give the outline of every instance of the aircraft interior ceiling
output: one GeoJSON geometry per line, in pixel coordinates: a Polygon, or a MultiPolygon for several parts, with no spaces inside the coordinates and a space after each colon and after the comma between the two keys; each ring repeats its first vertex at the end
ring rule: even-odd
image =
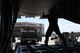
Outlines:
{"type": "Polygon", "coordinates": [[[20,9],[18,15],[19,16],[38,16],[42,15],[42,14],[44,10],[45,14],[47,14],[49,9],[54,5],[52,4],[55,4],[57,0],[20,0],[20,9]]]}

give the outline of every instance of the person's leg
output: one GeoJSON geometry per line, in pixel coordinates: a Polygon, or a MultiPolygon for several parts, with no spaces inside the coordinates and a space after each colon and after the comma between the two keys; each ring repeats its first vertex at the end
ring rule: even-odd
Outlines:
{"type": "Polygon", "coordinates": [[[64,36],[65,35],[62,35],[59,29],[58,25],[55,25],[54,31],[56,32],[56,33],[60,38],[63,42],[65,44],[67,44],[65,39],[64,36]]]}
{"type": "Polygon", "coordinates": [[[53,29],[51,25],[50,24],[46,33],[45,41],[45,45],[48,45],[49,38],[51,34],[53,31],[53,29]]]}

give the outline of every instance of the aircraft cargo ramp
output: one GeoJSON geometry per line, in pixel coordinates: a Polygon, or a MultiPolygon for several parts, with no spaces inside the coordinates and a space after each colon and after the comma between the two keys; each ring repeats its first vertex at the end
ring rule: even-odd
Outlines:
{"type": "Polygon", "coordinates": [[[71,45],[67,46],[59,45],[51,45],[47,46],[43,45],[18,45],[16,48],[16,49],[15,53],[80,53],[80,45],[71,45]]]}

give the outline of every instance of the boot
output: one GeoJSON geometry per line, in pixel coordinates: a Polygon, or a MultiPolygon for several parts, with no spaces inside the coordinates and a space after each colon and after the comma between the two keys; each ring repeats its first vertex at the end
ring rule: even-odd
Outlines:
{"type": "Polygon", "coordinates": [[[48,41],[43,42],[45,43],[45,46],[48,46],[48,41]]]}

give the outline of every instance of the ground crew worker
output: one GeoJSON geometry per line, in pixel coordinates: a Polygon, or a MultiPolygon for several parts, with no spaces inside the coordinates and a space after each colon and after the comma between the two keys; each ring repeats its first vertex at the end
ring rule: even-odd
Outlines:
{"type": "Polygon", "coordinates": [[[49,46],[48,45],[49,38],[53,31],[60,37],[64,44],[66,44],[66,42],[63,35],[61,33],[58,26],[58,17],[56,17],[56,16],[52,14],[48,14],[44,15],[44,12],[42,18],[47,18],[49,22],[49,26],[46,33],[45,44],[45,45],[49,46]]]}

